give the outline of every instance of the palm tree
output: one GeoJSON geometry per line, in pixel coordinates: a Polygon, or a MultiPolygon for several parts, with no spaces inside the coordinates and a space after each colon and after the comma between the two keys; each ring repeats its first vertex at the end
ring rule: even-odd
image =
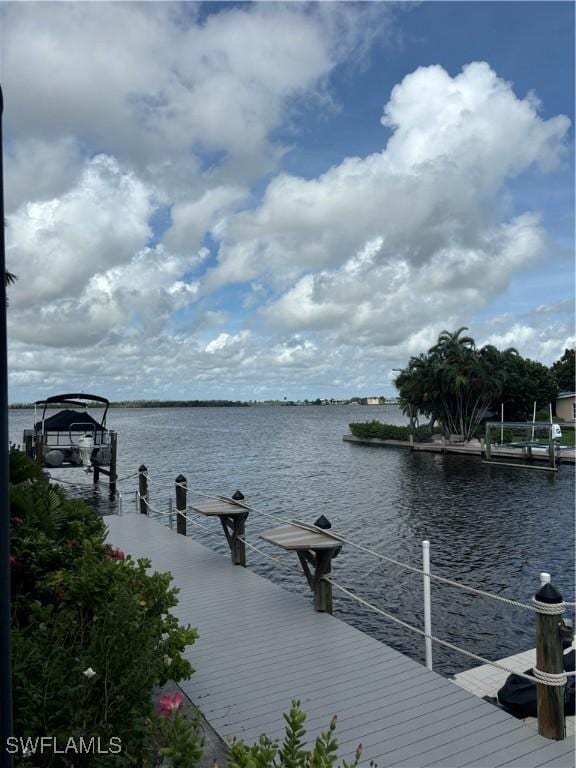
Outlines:
{"type": "MultiPolygon", "coordinates": [[[[17,277],[12,273],[7,270],[5,272],[5,284],[6,288],[7,286],[12,284],[16,281],[17,277]]],[[[6,299],[6,306],[8,306],[8,299],[6,299]]]]}

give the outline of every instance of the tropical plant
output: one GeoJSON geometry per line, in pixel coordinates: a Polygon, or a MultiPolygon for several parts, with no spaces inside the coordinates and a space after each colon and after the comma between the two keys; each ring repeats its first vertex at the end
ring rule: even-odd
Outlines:
{"type": "MultiPolygon", "coordinates": [[[[17,451],[11,451],[11,488],[10,486],[12,626],[15,733],[18,737],[33,738],[49,734],[63,744],[71,737],[90,736],[107,745],[113,737],[121,740],[122,754],[83,754],[82,766],[131,765],[142,756],[146,740],[146,723],[152,709],[151,697],[154,686],[190,677],[192,670],[182,651],[197,638],[196,630],[180,626],[171,609],[178,603],[169,573],[149,573],[150,562],[143,559],[136,561],[105,542],[106,529],[102,518],[81,501],[67,498],[61,488],[50,485],[32,462],[17,451]]],[[[53,765],[54,754],[35,754],[34,766],[53,765]]]]}
{"type": "MultiPolygon", "coordinates": [[[[439,335],[437,343],[426,353],[410,359],[408,365],[394,381],[399,391],[401,406],[418,411],[429,418],[431,426],[438,420],[445,434],[460,434],[467,440],[472,438],[479,424],[486,416],[494,400],[502,394],[505,381],[504,371],[493,364],[494,348],[477,350],[473,338],[462,334],[468,328],[462,327],[453,332],[444,331],[439,335]]],[[[514,350],[509,350],[504,354],[511,355],[516,354],[514,350]]]]}
{"type": "Polygon", "coordinates": [[[551,372],[555,378],[560,390],[568,392],[576,392],[576,349],[565,349],[563,355],[551,366],[551,372]]]}
{"type": "MultiPolygon", "coordinates": [[[[335,735],[337,717],[333,717],[327,729],[318,736],[311,748],[306,748],[305,742],[306,731],[304,725],[307,716],[301,709],[300,700],[294,700],[288,713],[284,715],[285,725],[285,734],[282,744],[264,735],[253,745],[248,746],[243,741],[234,741],[230,746],[227,758],[229,768],[333,768],[338,758],[338,745],[335,735]]],[[[363,748],[359,744],[352,762],[341,761],[341,768],[358,768],[363,748]]]]}

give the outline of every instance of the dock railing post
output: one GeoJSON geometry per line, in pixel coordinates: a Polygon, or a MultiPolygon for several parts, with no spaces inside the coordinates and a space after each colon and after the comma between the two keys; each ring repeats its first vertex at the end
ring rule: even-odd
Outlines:
{"type": "Polygon", "coordinates": [[[110,440],[111,456],[109,469],[110,473],[109,477],[110,493],[112,494],[116,493],[117,470],[117,431],[110,431],[110,440]]]}
{"type": "Polygon", "coordinates": [[[138,469],[139,475],[139,485],[140,513],[146,515],[148,514],[148,509],[147,505],[148,499],[148,491],[147,468],[143,463],[138,469]]]}
{"type": "Polygon", "coordinates": [[[535,595],[534,602],[537,610],[536,627],[536,665],[533,671],[537,681],[537,701],[538,733],[545,738],[560,740],[565,739],[565,721],[564,704],[566,679],[553,685],[538,683],[538,673],[545,673],[556,677],[558,681],[564,672],[564,661],[560,628],[564,605],[562,596],[551,583],[545,583],[535,595]]]}
{"type": "Polygon", "coordinates": [[[432,658],[432,641],[431,637],[432,633],[431,610],[431,595],[430,544],[428,540],[422,541],[423,561],[423,569],[424,573],[423,578],[424,616],[425,646],[425,659],[426,667],[431,671],[433,667],[432,658]]]}
{"type": "Polygon", "coordinates": [[[176,527],[177,533],[186,536],[187,534],[187,523],[185,515],[187,504],[187,479],[181,474],[179,474],[175,481],[176,513],[176,527]]]}

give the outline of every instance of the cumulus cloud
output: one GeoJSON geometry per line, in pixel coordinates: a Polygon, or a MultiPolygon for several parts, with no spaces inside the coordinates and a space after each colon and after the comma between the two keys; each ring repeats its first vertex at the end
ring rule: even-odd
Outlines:
{"type": "MultiPolygon", "coordinates": [[[[533,95],[523,99],[485,63],[470,64],[454,77],[438,66],[417,69],[394,88],[382,111],[383,149],[364,157],[348,156],[314,179],[279,172],[289,136],[298,135],[298,118],[316,108],[332,108],[331,78],[342,63],[361,62],[376,38],[386,35],[395,6],[381,3],[253,4],[210,9],[192,4],[150,3],[7,4],[2,5],[3,59],[7,131],[8,265],[20,278],[10,291],[11,382],[22,391],[61,384],[114,392],[119,396],[263,396],[287,385],[305,394],[310,382],[331,382],[341,390],[364,385],[431,345],[438,331],[467,319],[505,289],[511,277],[548,253],[548,237],[536,212],[509,212],[506,183],[529,169],[553,170],[561,158],[568,120],[561,116],[543,120],[533,95]]],[[[571,334],[545,306],[534,312],[548,328],[530,318],[511,318],[517,340],[550,355],[571,334]]],[[[485,331],[486,339],[506,335],[497,327],[485,331]]]]}
{"type": "Polygon", "coordinates": [[[281,294],[264,309],[265,318],[277,327],[295,330],[335,330],[341,342],[395,345],[439,317],[446,319],[477,310],[506,287],[510,275],[532,264],[546,252],[547,238],[536,214],[527,213],[502,223],[504,183],[534,165],[549,168],[559,162],[569,121],[563,116],[542,120],[533,97],[522,99],[484,63],[474,63],[452,78],[439,66],[418,69],[394,88],[382,121],[394,131],[384,151],[362,158],[348,158],[316,179],[308,180],[283,174],[269,183],[261,207],[232,216],[220,247],[219,264],[208,277],[208,286],[267,278],[281,294]]]}
{"type": "Polygon", "coordinates": [[[385,33],[392,10],[335,3],[324,6],[258,3],[223,10],[200,17],[200,4],[181,3],[9,3],[2,5],[3,61],[7,129],[15,141],[61,142],[63,136],[79,136],[98,151],[114,154],[151,173],[172,195],[199,182],[199,150],[216,153],[215,166],[228,165],[235,175],[253,178],[272,166],[282,148],[270,135],[282,124],[292,103],[323,90],[332,71],[346,56],[361,54],[375,37],[385,33]]]}

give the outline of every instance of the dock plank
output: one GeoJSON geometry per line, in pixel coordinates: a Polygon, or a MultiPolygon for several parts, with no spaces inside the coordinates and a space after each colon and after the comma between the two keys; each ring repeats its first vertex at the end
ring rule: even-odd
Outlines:
{"type": "Polygon", "coordinates": [[[185,652],[196,671],[181,687],[200,707],[207,719],[223,737],[237,736],[253,742],[264,732],[273,737],[282,737],[284,728],[282,716],[294,698],[300,698],[308,715],[309,735],[314,737],[337,713],[341,757],[350,761],[359,742],[365,746],[363,761],[374,757],[381,768],[440,766],[459,768],[468,765],[484,768],[519,767],[523,758],[535,768],[547,764],[564,768],[572,765],[573,740],[549,742],[507,714],[405,656],[332,616],[313,612],[311,593],[303,586],[302,594],[289,592],[247,569],[232,565],[227,557],[205,548],[191,537],[181,536],[140,514],[107,517],[110,541],[134,557],[147,557],[156,571],[171,571],[179,593],[179,604],[174,610],[180,621],[197,627],[201,638],[185,652]]]}

